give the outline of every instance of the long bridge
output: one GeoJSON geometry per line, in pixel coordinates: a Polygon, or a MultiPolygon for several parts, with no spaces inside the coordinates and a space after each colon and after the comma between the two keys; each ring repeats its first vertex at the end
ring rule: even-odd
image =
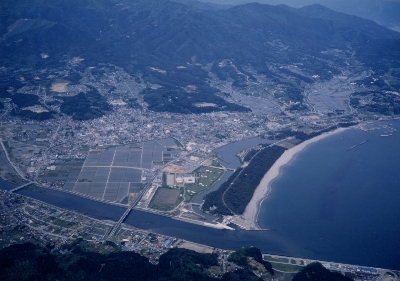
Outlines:
{"type": "Polygon", "coordinates": [[[19,190],[34,183],[35,182],[31,181],[27,183],[20,186],[14,188],[8,191],[10,192],[14,192],[19,190]]]}
{"type": "Polygon", "coordinates": [[[111,240],[111,239],[119,228],[122,223],[128,215],[135,205],[139,202],[143,195],[148,189],[155,177],[154,177],[142,191],[136,197],[131,203],[127,209],[118,221],[113,227],[109,233],[104,239],[107,240],[111,240]]]}
{"type": "Polygon", "coordinates": [[[163,170],[166,166],[180,159],[181,158],[178,158],[171,162],[163,165],[163,166],[159,168],[155,171],[154,176],[143,189],[138,195],[131,203],[127,209],[118,221],[113,227],[109,233],[109,234],[104,236],[105,241],[106,240],[111,240],[111,239],[119,228],[122,223],[134,207],[141,199],[144,193],[147,192],[149,187],[150,187],[157,176],[158,172],[163,170]]]}

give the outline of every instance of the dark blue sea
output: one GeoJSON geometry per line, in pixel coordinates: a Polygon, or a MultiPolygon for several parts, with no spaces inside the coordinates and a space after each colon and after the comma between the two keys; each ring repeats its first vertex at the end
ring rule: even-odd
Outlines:
{"type": "Polygon", "coordinates": [[[357,129],[352,129],[333,135],[307,147],[292,162],[282,169],[282,175],[272,183],[272,189],[268,197],[263,203],[260,210],[259,221],[260,226],[277,228],[279,240],[285,242],[288,255],[314,257],[324,260],[331,260],[351,263],[357,262],[364,264],[396,269],[400,269],[400,125],[400,121],[378,122],[374,124],[393,124],[389,127],[367,132],[357,129]],[[395,133],[391,128],[398,129],[395,133]]]}

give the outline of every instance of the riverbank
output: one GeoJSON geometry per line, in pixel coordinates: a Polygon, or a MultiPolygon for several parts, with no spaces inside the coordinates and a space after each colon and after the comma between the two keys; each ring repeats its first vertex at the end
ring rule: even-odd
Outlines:
{"type": "MultiPolygon", "coordinates": [[[[134,227],[156,233],[223,249],[236,250],[243,246],[251,245],[261,249],[263,253],[350,264],[357,264],[374,267],[399,269],[399,265],[394,258],[400,249],[399,229],[394,222],[400,221],[397,198],[400,191],[398,187],[399,175],[396,171],[400,152],[397,148],[400,141],[400,121],[393,120],[382,122],[375,122],[363,128],[370,132],[359,130],[347,130],[313,144],[296,156],[296,160],[282,170],[284,175],[273,181],[273,188],[266,202],[262,203],[257,219],[261,228],[275,227],[277,231],[231,231],[221,230],[133,209],[124,222],[134,227]],[[316,198],[303,195],[310,191],[309,187],[317,176],[323,181],[332,180],[336,175],[343,185],[323,188],[317,187],[316,198]],[[296,178],[305,175],[301,172],[293,176],[292,171],[295,166],[307,165],[306,161],[313,163],[299,185],[296,178]],[[392,124],[397,131],[390,137],[380,137],[388,129],[382,126],[392,124]],[[287,183],[287,191],[278,184],[286,178],[291,178],[287,183]],[[343,165],[352,159],[351,173],[346,173],[349,168],[343,165]],[[347,152],[346,150],[355,145],[359,146],[347,152]],[[293,211],[288,211],[288,206],[294,206],[293,211]],[[325,169],[330,171],[319,177],[325,169]],[[312,198],[313,207],[309,206],[312,198]],[[367,143],[358,145],[368,139],[367,143]],[[348,231],[337,231],[344,228],[348,231]],[[369,130],[378,127],[382,129],[369,130]],[[305,158],[309,160],[300,161],[305,158]]],[[[124,212],[125,208],[105,204],[70,194],[48,189],[38,192],[23,188],[17,193],[63,208],[107,220],[117,221],[124,212]]],[[[8,184],[0,179],[0,188],[13,189],[8,184]]],[[[237,145],[224,153],[233,154],[240,149],[237,145]]]]}
{"type": "Polygon", "coordinates": [[[295,156],[309,145],[330,136],[346,130],[352,127],[345,128],[339,128],[335,130],[330,132],[324,133],[313,138],[305,141],[294,147],[285,151],[282,155],[267,172],[256,189],[251,200],[247,206],[245,212],[233,220],[242,225],[247,229],[260,229],[257,220],[259,209],[263,201],[267,198],[270,191],[273,180],[280,176],[281,172],[283,166],[287,165],[295,156]]]}

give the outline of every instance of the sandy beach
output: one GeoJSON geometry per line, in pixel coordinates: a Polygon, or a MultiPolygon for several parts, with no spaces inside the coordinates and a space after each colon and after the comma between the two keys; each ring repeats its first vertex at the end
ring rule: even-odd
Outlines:
{"type": "Polygon", "coordinates": [[[246,225],[251,225],[250,229],[259,228],[257,218],[260,206],[262,202],[266,199],[271,188],[272,181],[280,175],[282,167],[289,163],[294,157],[306,147],[310,144],[317,142],[327,137],[332,135],[343,131],[350,128],[340,128],[333,131],[325,133],[303,142],[296,146],[290,149],[286,150],[278,160],[274,164],[270,169],[264,176],[255,191],[251,200],[247,206],[245,212],[240,216],[242,220],[247,222],[246,225]]]}

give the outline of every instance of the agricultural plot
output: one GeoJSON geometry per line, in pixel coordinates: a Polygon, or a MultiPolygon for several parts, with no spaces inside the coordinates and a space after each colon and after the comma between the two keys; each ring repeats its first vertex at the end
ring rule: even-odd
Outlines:
{"type": "Polygon", "coordinates": [[[94,150],[90,151],[86,159],[80,172],[68,177],[63,187],[64,190],[74,192],[101,200],[124,204],[129,204],[141,190],[143,170],[148,170],[153,169],[154,163],[165,162],[164,154],[169,161],[173,159],[173,156],[167,147],[161,144],[176,146],[172,139],[165,139],[161,141],[151,141],[130,145],[109,148],[101,150],[94,150]]]}
{"type": "Polygon", "coordinates": [[[305,94],[308,95],[308,104],[312,107],[315,112],[326,113],[337,111],[349,112],[352,109],[349,106],[349,102],[350,96],[354,91],[353,82],[365,77],[369,74],[365,72],[358,74],[354,74],[347,72],[335,77],[332,80],[312,84],[306,89],[305,94]]]}
{"type": "Polygon", "coordinates": [[[175,189],[159,187],[149,205],[150,208],[156,209],[164,211],[168,211],[171,210],[181,202],[181,190],[179,189],[175,189]]]}
{"type": "Polygon", "coordinates": [[[341,91],[335,90],[331,88],[326,88],[328,89],[323,89],[310,95],[309,102],[312,107],[318,112],[324,113],[338,111],[345,111],[345,112],[349,110],[348,104],[349,96],[351,93],[351,91],[341,91]]]}
{"type": "Polygon", "coordinates": [[[177,146],[177,145],[174,140],[170,138],[165,138],[167,139],[162,139],[158,141],[160,144],[167,148],[176,148],[177,146]]]}
{"type": "Polygon", "coordinates": [[[69,163],[62,163],[62,165],[56,165],[56,169],[52,170],[48,169],[44,171],[43,175],[40,176],[41,178],[42,179],[50,181],[60,180],[75,181],[78,179],[80,172],[82,168],[83,162],[71,161],[67,162],[69,163]]]}

